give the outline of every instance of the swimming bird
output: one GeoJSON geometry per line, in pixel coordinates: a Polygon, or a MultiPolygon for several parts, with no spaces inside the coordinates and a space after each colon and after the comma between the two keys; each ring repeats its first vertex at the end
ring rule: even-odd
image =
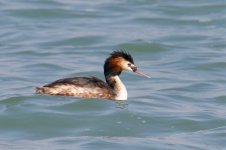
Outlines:
{"type": "Polygon", "coordinates": [[[130,71],[149,78],[149,76],[145,74],[138,70],[137,66],[135,66],[134,61],[132,57],[128,52],[122,51],[113,51],[110,55],[105,61],[104,66],[104,73],[106,81],[106,82],[103,81],[96,77],[77,77],[60,79],[55,81],[51,83],[40,87],[36,87],[36,93],[40,94],[51,95],[72,96],[84,98],[96,98],[116,100],[127,100],[127,90],[125,86],[119,77],[122,71],[130,71]]]}

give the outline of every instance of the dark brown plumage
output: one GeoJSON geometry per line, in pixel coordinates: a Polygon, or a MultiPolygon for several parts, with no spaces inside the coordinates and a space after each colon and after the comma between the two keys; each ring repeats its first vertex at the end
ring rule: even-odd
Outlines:
{"type": "Polygon", "coordinates": [[[55,95],[70,96],[74,96],[90,98],[99,98],[112,99],[113,96],[115,96],[108,84],[107,84],[101,80],[95,77],[75,77],[73,78],[66,78],[58,80],[55,81],[42,87],[38,87],[36,88],[36,92],[42,94],[55,95]]]}

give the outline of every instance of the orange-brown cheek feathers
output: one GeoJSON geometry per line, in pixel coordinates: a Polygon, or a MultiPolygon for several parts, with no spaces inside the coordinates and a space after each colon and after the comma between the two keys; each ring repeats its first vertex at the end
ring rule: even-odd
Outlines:
{"type": "Polygon", "coordinates": [[[123,69],[121,63],[126,60],[122,59],[124,58],[119,57],[117,58],[109,58],[105,61],[104,70],[105,76],[110,75],[108,74],[115,75],[120,75],[123,69]]]}

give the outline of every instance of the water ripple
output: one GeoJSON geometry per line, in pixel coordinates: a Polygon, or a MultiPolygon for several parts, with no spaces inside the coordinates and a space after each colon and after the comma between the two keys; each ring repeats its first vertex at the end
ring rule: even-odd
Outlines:
{"type": "Polygon", "coordinates": [[[1,0],[0,5],[0,79],[1,83],[0,90],[0,149],[57,149],[175,149],[225,149],[225,129],[226,125],[225,96],[226,57],[225,5],[224,1],[214,1],[208,0],[204,2],[192,0],[188,1],[160,1],[156,0],[128,1],[81,1],[67,0],[27,1],[23,0],[17,1],[1,0]],[[151,75],[152,79],[146,79],[132,74],[122,73],[121,77],[128,90],[128,101],[124,102],[93,99],[89,100],[71,97],[35,95],[35,87],[48,83],[60,78],[79,76],[96,76],[104,80],[103,69],[103,63],[111,51],[122,49],[131,53],[137,66],[151,75]]]}

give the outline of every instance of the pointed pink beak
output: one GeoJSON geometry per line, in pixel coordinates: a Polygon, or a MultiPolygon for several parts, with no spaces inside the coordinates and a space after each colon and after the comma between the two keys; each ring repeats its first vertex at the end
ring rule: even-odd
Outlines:
{"type": "Polygon", "coordinates": [[[133,72],[134,72],[141,76],[149,78],[152,78],[141,71],[137,69],[139,68],[136,67],[134,67],[132,68],[133,72]]]}
{"type": "Polygon", "coordinates": [[[141,76],[149,78],[152,78],[141,71],[139,70],[137,70],[135,71],[134,72],[141,76]]]}

